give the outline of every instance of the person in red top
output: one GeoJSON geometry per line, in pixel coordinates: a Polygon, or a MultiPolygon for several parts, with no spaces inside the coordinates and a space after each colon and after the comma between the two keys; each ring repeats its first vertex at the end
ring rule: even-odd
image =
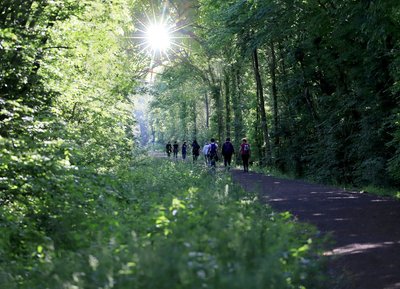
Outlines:
{"type": "Polygon", "coordinates": [[[243,164],[244,172],[248,172],[249,170],[249,161],[250,155],[251,149],[250,151],[250,146],[248,143],[246,138],[243,138],[242,140],[242,144],[240,145],[240,149],[239,151],[242,158],[243,164]]]}

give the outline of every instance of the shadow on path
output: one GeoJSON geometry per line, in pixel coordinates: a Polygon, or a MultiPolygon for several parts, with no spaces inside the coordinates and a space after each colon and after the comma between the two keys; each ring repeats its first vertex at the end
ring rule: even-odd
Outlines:
{"type": "Polygon", "coordinates": [[[364,194],[347,192],[340,189],[293,180],[285,180],[254,173],[244,173],[240,171],[233,171],[232,175],[235,182],[239,183],[244,189],[258,192],[262,201],[269,203],[276,211],[288,211],[298,219],[315,225],[323,233],[330,233],[335,242],[326,254],[330,257],[330,262],[333,271],[344,275],[347,282],[339,289],[400,289],[400,201],[364,194]]]}

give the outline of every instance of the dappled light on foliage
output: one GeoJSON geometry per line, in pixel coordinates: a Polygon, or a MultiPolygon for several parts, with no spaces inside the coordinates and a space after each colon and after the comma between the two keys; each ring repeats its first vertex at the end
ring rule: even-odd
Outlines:
{"type": "MultiPolygon", "coordinates": [[[[366,186],[367,190],[399,197],[400,170],[399,55],[399,1],[311,1],[205,0],[198,1],[120,0],[11,1],[1,0],[0,5],[0,236],[0,283],[2,288],[206,288],[290,288],[324,288],[323,241],[313,227],[295,222],[289,213],[278,214],[260,203],[259,196],[239,189],[226,173],[211,174],[202,168],[203,160],[186,162],[154,159],[148,155],[146,145],[164,150],[166,142],[179,142],[179,157],[184,141],[190,146],[195,139],[201,147],[213,137],[221,145],[229,136],[236,151],[234,165],[240,164],[239,143],[246,136],[251,144],[251,169],[263,169],[322,182],[366,186]]],[[[338,255],[373,249],[383,244],[366,243],[357,247],[341,248],[338,255]]],[[[335,198],[348,202],[358,196],[335,198]]],[[[271,201],[284,202],[283,197],[271,201]]]]}
{"type": "MultiPolygon", "coordinates": [[[[38,203],[35,219],[28,218],[29,208],[20,208],[21,217],[25,215],[26,226],[17,226],[16,215],[7,207],[3,207],[3,216],[8,217],[7,226],[14,224],[12,232],[2,226],[2,233],[20,235],[11,243],[3,243],[1,248],[6,263],[2,263],[2,271],[8,273],[2,284],[10,285],[19,280],[20,288],[32,288],[37,284],[49,288],[59,288],[66,285],[97,288],[113,284],[119,288],[174,288],[179,284],[185,288],[216,285],[220,288],[242,288],[247,284],[254,288],[265,288],[265,284],[271,284],[269,288],[296,288],[300,285],[317,289],[323,277],[319,272],[321,264],[318,255],[323,248],[317,238],[316,231],[311,227],[294,223],[290,217],[282,217],[257,201],[254,196],[239,189],[233,185],[227,176],[221,176],[218,183],[199,166],[193,166],[197,174],[184,174],[189,165],[156,160],[134,165],[130,171],[121,170],[114,174],[100,175],[95,179],[89,179],[84,175],[80,175],[78,180],[85,182],[85,187],[77,186],[72,194],[54,196],[46,208],[47,214],[43,216],[43,204],[38,203]],[[7,260],[23,261],[24,270],[30,277],[21,277],[18,263],[7,263],[7,260]],[[225,193],[227,184],[230,188],[229,193],[225,193]]],[[[77,179],[65,180],[61,187],[68,189],[77,179]]]]}

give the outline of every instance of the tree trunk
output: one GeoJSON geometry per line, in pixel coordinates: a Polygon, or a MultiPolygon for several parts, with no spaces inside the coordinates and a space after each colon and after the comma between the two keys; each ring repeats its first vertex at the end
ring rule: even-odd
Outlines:
{"type": "Polygon", "coordinates": [[[303,94],[307,107],[316,127],[318,127],[318,122],[319,118],[310,90],[310,86],[306,72],[304,62],[304,54],[301,50],[298,54],[302,56],[297,58],[298,59],[302,73],[303,81],[303,87],[304,91],[303,94]]]}
{"type": "Polygon", "coordinates": [[[154,150],[154,147],[156,139],[156,131],[154,127],[154,124],[152,123],[151,122],[150,126],[152,138],[152,145],[154,150]]]}
{"type": "Polygon", "coordinates": [[[221,93],[221,87],[219,82],[219,85],[214,85],[212,89],[213,91],[213,97],[215,101],[217,118],[217,131],[218,135],[217,138],[219,142],[221,142],[224,128],[223,125],[223,105],[221,93]]]}
{"type": "Polygon", "coordinates": [[[231,84],[229,72],[226,72],[225,75],[224,86],[225,84],[225,103],[226,121],[225,123],[226,127],[226,137],[229,137],[230,139],[231,125],[231,112],[230,93],[231,95],[230,88],[230,82],[231,84]]]}
{"type": "MultiPolygon", "coordinates": [[[[232,95],[232,107],[234,118],[233,124],[234,128],[234,138],[233,142],[234,144],[235,150],[238,150],[240,143],[241,138],[244,137],[242,106],[241,83],[240,67],[236,64],[233,69],[232,90],[231,97],[232,95]]],[[[238,160],[240,158],[239,154],[236,154],[238,160]]]]}
{"type": "Polygon", "coordinates": [[[279,145],[278,125],[278,98],[277,94],[276,73],[276,57],[274,44],[271,40],[270,45],[270,51],[271,55],[270,60],[270,69],[271,83],[271,87],[273,106],[273,112],[274,132],[274,150],[276,150],[279,145]]]}
{"type": "Polygon", "coordinates": [[[254,49],[253,54],[253,65],[255,78],[256,82],[256,86],[258,97],[258,104],[260,112],[261,128],[262,133],[263,137],[263,142],[264,153],[266,157],[266,163],[269,164],[271,163],[271,154],[268,129],[266,113],[265,106],[265,102],[261,77],[260,73],[259,66],[258,54],[257,49],[254,49]]]}
{"type": "Polygon", "coordinates": [[[208,131],[209,128],[209,123],[210,115],[209,104],[209,100],[208,95],[206,90],[204,93],[205,101],[205,105],[206,121],[206,127],[208,131]]]}
{"type": "Polygon", "coordinates": [[[189,114],[190,116],[190,112],[188,108],[188,104],[185,100],[181,105],[180,110],[180,126],[182,130],[183,134],[183,140],[187,140],[188,135],[187,118],[189,114]]]}
{"type": "Polygon", "coordinates": [[[193,122],[193,140],[196,139],[197,139],[197,113],[196,100],[193,100],[192,108],[193,108],[192,112],[193,122]]]}
{"type": "MultiPolygon", "coordinates": [[[[259,131],[263,128],[259,125],[261,123],[260,108],[260,107],[258,104],[256,111],[256,118],[254,128],[255,126],[255,147],[256,147],[259,154],[260,161],[260,165],[262,166],[264,165],[265,153],[265,146],[263,145],[264,141],[263,139],[264,139],[262,132],[259,131]]],[[[257,90],[257,102],[259,102],[259,93],[257,90]]]]}

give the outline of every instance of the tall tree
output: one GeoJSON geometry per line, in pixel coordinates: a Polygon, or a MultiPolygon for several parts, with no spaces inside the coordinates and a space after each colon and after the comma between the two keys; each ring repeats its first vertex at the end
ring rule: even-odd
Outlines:
{"type": "Polygon", "coordinates": [[[271,155],[269,134],[266,111],[265,108],[265,103],[263,85],[261,77],[258,57],[258,53],[257,48],[255,48],[252,55],[254,72],[255,77],[257,94],[258,104],[258,110],[260,114],[260,125],[259,127],[261,131],[263,138],[263,152],[261,156],[267,164],[271,164],[271,155]]]}

